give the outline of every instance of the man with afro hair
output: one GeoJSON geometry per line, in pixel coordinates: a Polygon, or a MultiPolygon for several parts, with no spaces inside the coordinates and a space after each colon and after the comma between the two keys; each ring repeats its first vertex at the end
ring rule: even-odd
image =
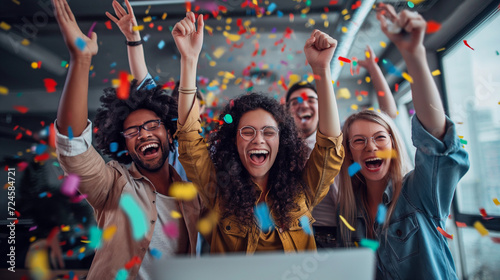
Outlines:
{"type": "Polygon", "coordinates": [[[55,14],[71,57],[69,70],[57,113],[56,127],[57,131],[56,144],[58,157],[65,174],[72,174],[78,176],[80,181],[78,189],[86,198],[93,208],[98,227],[104,230],[115,227],[116,231],[111,239],[103,241],[97,250],[87,278],[92,279],[114,279],[118,275],[127,275],[129,279],[154,279],[152,266],[155,258],[177,254],[195,253],[197,234],[196,224],[202,211],[198,198],[188,201],[179,201],[168,195],[172,184],[182,180],[174,169],[167,161],[169,152],[172,148],[172,135],[176,128],[177,104],[175,100],[167,95],[158,87],[137,90],[133,81],[128,98],[120,99],[114,89],[107,89],[101,98],[102,106],[98,111],[95,120],[96,130],[96,147],[112,159],[107,165],[92,145],[92,124],[88,119],[88,87],[89,71],[92,58],[98,52],[97,37],[95,33],[88,37],[81,32],[69,7],[66,0],[53,0],[55,14]],[[176,229],[178,238],[168,238],[163,231],[165,226],[176,229]],[[132,261],[136,263],[131,268],[126,264],[132,261]],[[86,44],[78,44],[80,39],[86,44]]]}

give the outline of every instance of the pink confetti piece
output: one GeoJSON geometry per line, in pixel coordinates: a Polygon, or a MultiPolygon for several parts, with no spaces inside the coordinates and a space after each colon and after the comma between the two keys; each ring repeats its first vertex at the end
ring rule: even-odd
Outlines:
{"type": "Polygon", "coordinates": [[[77,193],[79,184],[80,183],[80,179],[77,175],[73,174],[69,174],[65,179],[62,185],[61,189],[61,193],[69,197],[72,197],[77,193]]]}
{"type": "Polygon", "coordinates": [[[29,230],[30,231],[36,230],[37,228],[37,226],[32,226],[34,227],[30,227],[29,230]]]}
{"type": "Polygon", "coordinates": [[[87,198],[87,196],[85,193],[84,195],[80,195],[75,197],[72,197],[70,200],[71,203],[78,203],[87,198]]]}
{"type": "Polygon", "coordinates": [[[169,221],[168,223],[163,226],[163,231],[166,235],[168,237],[174,239],[178,238],[179,234],[179,230],[178,228],[177,221],[169,221]]]}
{"type": "Polygon", "coordinates": [[[97,21],[95,21],[91,26],[88,32],[87,36],[90,38],[93,31],[97,23],[97,21]]]}

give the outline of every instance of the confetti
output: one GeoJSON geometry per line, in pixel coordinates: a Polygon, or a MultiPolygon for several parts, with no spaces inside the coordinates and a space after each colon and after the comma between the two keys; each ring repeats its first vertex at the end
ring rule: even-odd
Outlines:
{"type": "Polygon", "coordinates": [[[494,218],[492,217],[488,217],[488,216],[485,209],[484,208],[480,208],[479,210],[481,215],[484,218],[482,219],[489,220],[494,218]]]}
{"type": "Polygon", "coordinates": [[[11,29],[11,26],[7,23],[3,21],[0,23],[0,28],[5,29],[3,30],[7,31],[11,29]]]}
{"type": "Polygon", "coordinates": [[[171,212],[171,217],[175,219],[178,219],[182,217],[181,213],[178,213],[180,212],[174,210],[174,211],[171,212]]]}
{"type": "Polygon", "coordinates": [[[57,84],[58,83],[54,80],[49,78],[47,78],[43,80],[45,88],[48,93],[54,92],[56,91],[55,87],[57,84]]]}
{"type": "Polygon", "coordinates": [[[480,221],[476,221],[473,225],[479,233],[483,236],[485,236],[489,234],[488,230],[486,229],[480,221]]]}
{"type": "Polygon", "coordinates": [[[112,152],[113,153],[117,151],[118,149],[118,144],[117,142],[113,142],[111,143],[110,144],[110,148],[109,146],[110,152],[112,152]]]}
{"type": "Polygon", "coordinates": [[[270,215],[269,209],[267,204],[264,202],[260,203],[254,207],[254,213],[258,222],[259,227],[262,229],[266,229],[266,230],[274,226],[274,222],[272,217],[270,215]]]}
{"type": "Polygon", "coordinates": [[[70,198],[70,202],[73,203],[78,203],[87,198],[87,195],[85,194],[83,195],[81,195],[73,197],[70,198]]]}
{"type": "Polygon", "coordinates": [[[5,95],[7,95],[9,91],[7,87],[1,86],[0,87],[0,94],[5,95]]]}
{"type": "Polygon", "coordinates": [[[380,225],[382,225],[385,221],[387,212],[387,208],[386,207],[382,202],[381,204],[379,204],[376,216],[376,222],[380,225]]]}
{"type": "Polygon", "coordinates": [[[343,61],[341,62],[351,63],[351,60],[347,58],[340,56],[339,56],[338,60],[343,61]]]}
{"type": "Polygon", "coordinates": [[[29,109],[27,107],[23,106],[13,106],[13,110],[14,109],[22,114],[23,114],[27,113],[29,109]]]}
{"type": "Polygon", "coordinates": [[[402,77],[410,83],[413,83],[413,79],[412,78],[408,73],[404,72],[402,73],[402,77]]]}
{"type": "Polygon", "coordinates": [[[30,227],[29,230],[30,231],[36,230],[37,228],[37,226],[32,226],[34,227],[30,227]]]}
{"type": "Polygon", "coordinates": [[[107,29],[111,30],[112,28],[111,20],[109,20],[105,22],[105,25],[107,29]]]}
{"type": "Polygon", "coordinates": [[[267,11],[270,15],[277,7],[277,6],[274,2],[270,4],[269,5],[267,11]]]}
{"type": "Polygon", "coordinates": [[[69,140],[72,140],[74,137],[73,131],[71,127],[72,126],[68,126],[67,131],[68,129],[68,136],[69,140]]]}
{"type": "Polygon", "coordinates": [[[89,30],[87,36],[90,38],[95,27],[97,23],[97,21],[94,21],[89,30]]]}
{"type": "Polygon", "coordinates": [[[500,206],[500,200],[499,202],[498,198],[493,198],[493,201],[496,206],[500,206]]]}
{"type": "Polygon", "coordinates": [[[426,34],[431,34],[439,31],[441,27],[441,24],[435,21],[431,20],[427,22],[426,34]]]}
{"type": "Polygon", "coordinates": [[[86,43],[82,38],[78,37],[77,37],[75,41],[75,44],[77,48],[81,51],[83,51],[85,49],[86,45],[86,43]]]}
{"type": "Polygon", "coordinates": [[[376,157],[383,158],[383,159],[390,158],[395,158],[397,157],[397,153],[396,150],[391,149],[391,150],[376,151],[375,153],[376,157]]]}
{"type": "Polygon", "coordinates": [[[90,243],[88,244],[89,248],[94,249],[98,249],[101,247],[102,243],[101,238],[102,240],[102,230],[100,229],[96,226],[92,226],[89,231],[90,231],[90,243]]]}
{"type": "Polygon", "coordinates": [[[467,224],[465,223],[456,221],[456,226],[461,228],[466,227],[467,227],[467,224]]]}
{"type": "Polygon", "coordinates": [[[309,221],[309,219],[308,217],[304,215],[299,219],[300,225],[306,234],[310,235],[314,235],[313,234],[309,221]]]}
{"type": "Polygon", "coordinates": [[[463,40],[464,44],[471,49],[474,50],[468,43],[467,40],[463,40]]]}
{"type": "Polygon", "coordinates": [[[117,227],[116,225],[112,225],[110,226],[109,226],[103,231],[102,236],[103,240],[107,241],[111,239],[114,235],[116,233],[117,227]]]}
{"type": "Polygon", "coordinates": [[[376,240],[365,239],[361,239],[360,244],[360,246],[369,248],[373,250],[373,251],[377,251],[377,250],[379,246],[379,242],[375,241],[376,240]]]}
{"type": "Polygon", "coordinates": [[[68,174],[65,179],[61,187],[61,193],[69,197],[73,196],[77,193],[80,181],[80,177],[74,174],[68,174]]]}
{"type": "Polygon", "coordinates": [[[130,194],[125,193],[121,197],[120,202],[120,206],[126,213],[132,226],[133,232],[133,236],[135,240],[139,240],[143,238],[147,232],[148,227],[146,221],[146,216],[143,211],[134,199],[130,194]]]}
{"type": "Polygon", "coordinates": [[[179,233],[178,222],[176,221],[169,221],[162,227],[163,231],[167,237],[174,239],[178,238],[179,237],[179,233]]]}
{"type": "Polygon", "coordinates": [[[337,95],[337,99],[349,99],[351,98],[351,94],[348,88],[340,88],[338,91],[337,95]]]}
{"type": "Polygon", "coordinates": [[[355,227],[354,229],[345,219],[342,215],[339,215],[340,218],[347,228],[352,231],[355,231],[355,227]]]}
{"type": "Polygon", "coordinates": [[[171,184],[169,192],[169,196],[175,197],[176,198],[180,200],[185,200],[187,201],[191,200],[195,198],[197,194],[197,190],[194,184],[190,182],[173,182],[175,183],[171,184]]]}
{"type": "Polygon", "coordinates": [[[446,232],[440,227],[438,225],[437,229],[443,236],[449,239],[453,240],[453,235],[451,235],[446,232]]]}
{"type": "Polygon", "coordinates": [[[432,73],[432,76],[436,76],[441,75],[441,73],[439,69],[432,71],[431,75],[432,73]]]}
{"type": "Polygon", "coordinates": [[[500,243],[500,237],[491,237],[491,240],[495,243],[500,243]]]}
{"type": "Polygon", "coordinates": [[[361,165],[359,163],[355,162],[349,166],[348,169],[349,176],[351,176],[351,177],[357,173],[357,172],[361,170],[361,165]]]}
{"type": "Polygon", "coordinates": [[[158,49],[162,50],[164,48],[165,44],[164,40],[161,40],[158,44],[158,49]]]}
{"type": "Polygon", "coordinates": [[[233,119],[231,115],[230,114],[226,114],[223,119],[224,119],[225,122],[229,124],[231,124],[233,121],[233,119]]]}
{"type": "Polygon", "coordinates": [[[118,270],[117,274],[116,275],[115,280],[126,280],[128,278],[128,274],[127,270],[126,270],[122,268],[123,269],[118,270]]]}
{"type": "Polygon", "coordinates": [[[162,252],[155,248],[154,248],[150,250],[151,255],[155,258],[158,259],[160,259],[162,255],[162,252]]]}
{"type": "Polygon", "coordinates": [[[130,83],[128,79],[128,73],[124,71],[120,71],[119,76],[119,85],[117,91],[117,95],[118,99],[125,100],[129,98],[130,90],[130,83]]]}
{"type": "Polygon", "coordinates": [[[240,40],[241,36],[236,34],[231,34],[226,31],[224,31],[223,34],[229,41],[235,42],[240,40]]]}

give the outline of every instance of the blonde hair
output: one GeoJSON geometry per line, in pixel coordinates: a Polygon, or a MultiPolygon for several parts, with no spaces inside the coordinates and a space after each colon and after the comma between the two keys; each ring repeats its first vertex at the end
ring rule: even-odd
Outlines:
{"type": "MultiPolygon", "coordinates": [[[[340,206],[340,213],[348,222],[351,226],[356,226],[356,220],[358,212],[358,208],[363,207],[367,213],[367,196],[366,183],[363,175],[359,172],[351,177],[348,173],[348,168],[353,162],[351,149],[348,142],[350,138],[349,132],[353,123],[358,120],[366,120],[380,125],[384,127],[392,137],[392,147],[396,152],[396,157],[391,159],[388,175],[388,179],[392,181],[393,189],[393,198],[387,210],[386,221],[389,221],[401,192],[403,177],[409,170],[409,164],[408,155],[396,126],[392,119],[387,114],[369,110],[365,110],[350,116],[345,122],[343,129],[343,143],[346,153],[340,174],[339,200],[340,206]],[[360,198],[361,203],[357,205],[356,197],[360,198]]],[[[340,225],[340,231],[344,246],[352,246],[352,232],[342,222],[340,225]]],[[[388,225],[388,223],[384,223],[384,230],[388,225]]]]}

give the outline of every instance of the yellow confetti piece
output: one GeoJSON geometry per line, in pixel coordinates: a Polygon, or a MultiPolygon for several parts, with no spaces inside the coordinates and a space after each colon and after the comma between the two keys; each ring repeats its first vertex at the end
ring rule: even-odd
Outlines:
{"type": "Polygon", "coordinates": [[[38,62],[33,62],[32,61],[31,66],[33,69],[37,69],[38,67],[38,62]]]}
{"type": "Polygon", "coordinates": [[[348,10],[346,9],[345,9],[341,11],[341,14],[344,15],[348,14],[348,10]]]}
{"type": "MultiPolygon", "coordinates": [[[[231,72],[227,72],[227,70],[224,74],[224,78],[227,79],[234,79],[235,77],[231,72]]],[[[229,81],[225,82],[226,83],[229,81]]]]}
{"type": "Polygon", "coordinates": [[[391,149],[391,150],[380,151],[376,151],[375,154],[378,157],[383,159],[390,158],[395,158],[397,157],[397,153],[396,150],[391,149]]]}
{"type": "Polygon", "coordinates": [[[445,50],[447,49],[443,47],[443,48],[438,49],[436,52],[440,52],[445,50]]]}
{"type": "Polygon", "coordinates": [[[226,20],[226,24],[231,24],[232,22],[232,18],[227,18],[226,20]]]}
{"type": "Polygon", "coordinates": [[[167,13],[164,13],[162,16],[162,20],[165,20],[167,16],[167,13]]]}
{"type": "Polygon", "coordinates": [[[118,79],[112,79],[112,87],[115,88],[119,87],[120,83],[120,80],[118,79]]]}
{"type": "Polygon", "coordinates": [[[30,273],[33,279],[49,279],[50,275],[50,270],[48,258],[48,254],[46,250],[35,250],[28,258],[28,268],[30,269],[30,273]]]}
{"type": "Polygon", "coordinates": [[[359,108],[357,104],[353,104],[349,107],[353,110],[358,110],[358,108],[359,108]]]}
{"type": "Polygon", "coordinates": [[[329,22],[328,21],[324,21],[324,27],[327,28],[329,27],[329,22]]]}
{"type": "Polygon", "coordinates": [[[347,33],[348,31],[347,27],[343,26],[341,29],[341,30],[343,33],[347,33]]]}
{"type": "Polygon", "coordinates": [[[150,16],[143,18],[143,22],[151,22],[152,21],[152,17],[150,16]]]}
{"type": "Polygon", "coordinates": [[[315,25],[315,20],[314,20],[310,18],[308,21],[308,22],[311,26],[314,25],[315,25]]]}
{"type": "Polygon", "coordinates": [[[370,58],[370,53],[367,51],[365,51],[365,56],[366,58],[370,58]]]}
{"type": "Polygon", "coordinates": [[[182,216],[179,212],[174,210],[174,211],[171,212],[171,217],[175,219],[178,219],[182,217],[182,216]]]}
{"type": "Polygon", "coordinates": [[[337,93],[337,99],[349,99],[351,98],[351,94],[348,88],[340,88],[337,93]]]}
{"type": "Polygon", "coordinates": [[[432,71],[431,75],[432,73],[432,76],[436,76],[441,75],[441,73],[439,69],[432,71]]]}
{"type": "Polygon", "coordinates": [[[238,78],[236,79],[234,84],[237,85],[239,85],[242,81],[244,79],[240,78],[238,78]]]}
{"type": "Polygon", "coordinates": [[[133,26],[132,29],[134,31],[140,31],[144,30],[144,25],[139,25],[137,26],[133,26]]]}
{"type": "Polygon", "coordinates": [[[354,231],[355,231],[355,227],[354,229],[345,219],[342,215],[339,215],[339,216],[344,224],[346,225],[346,228],[347,226],[349,230],[354,231]]]}
{"type": "Polygon", "coordinates": [[[3,21],[0,23],[0,28],[1,28],[7,31],[11,29],[11,26],[7,23],[3,21]]]}
{"type": "Polygon", "coordinates": [[[30,236],[29,242],[31,243],[35,241],[36,239],[35,235],[34,237],[33,235],[31,238],[30,236]]]}
{"type": "Polygon", "coordinates": [[[312,83],[314,81],[314,77],[315,76],[312,75],[308,76],[307,81],[307,82],[312,83]]]}
{"type": "Polygon", "coordinates": [[[219,47],[213,52],[213,56],[217,59],[218,59],[226,52],[226,48],[224,47],[219,47]]]}
{"type": "Polygon", "coordinates": [[[218,221],[218,217],[217,213],[212,211],[207,216],[207,217],[200,219],[197,224],[197,228],[200,233],[206,235],[204,234],[209,234],[214,226],[216,225],[218,221]]]}
{"type": "Polygon", "coordinates": [[[300,76],[296,74],[293,74],[289,76],[289,81],[288,88],[289,88],[296,83],[300,81],[300,76]]]}
{"type": "Polygon", "coordinates": [[[92,241],[88,240],[81,240],[81,243],[89,243],[92,241]]]}
{"type": "Polygon", "coordinates": [[[499,202],[498,198],[493,198],[493,201],[496,206],[500,206],[500,200],[499,202]]]}
{"type": "Polygon", "coordinates": [[[489,234],[488,230],[484,227],[480,221],[476,221],[473,225],[479,233],[483,236],[487,236],[489,234]]]}
{"type": "Polygon", "coordinates": [[[323,13],[321,15],[321,19],[326,20],[327,18],[327,14],[323,13]]]}
{"type": "Polygon", "coordinates": [[[67,232],[70,231],[71,227],[69,225],[67,226],[61,227],[61,231],[63,232],[67,232]]]}
{"type": "Polygon", "coordinates": [[[7,95],[9,91],[7,87],[1,86],[0,87],[0,94],[5,95],[7,95]]]}
{"type": "Polygon", "coordinates": [[[366,110],[374,111],[375,110],[374,107],[370,107],[366,110]]]}
{"type": "Polygon", "coordinates": [[[23,39],[21,42],[22,45],[27,46],[31,43],[30,42],[28,39],[23,39]]]}
{"type": "Polygon", "coordinates": [[[94,68],[94,65],[91,65],[90,68],[91,72],[94,68]]]}
{"type": "Polygon", "coordinates": [[[344,17],[344,21],[345,19],[346,21],[350,19],[351,17],[351,15],[347,14],[349,15],[345,15],[344,17]]]}
{"type": "Polygon", "coordinates": [[[357,96],[357,100],[361,102],[363,99],[363,97],[361,96],[357,96]]]}
{"type": "Polygon", "coordinates": [[[20,2],[17,0],[13,0],[11,1],[18,5],[20,5],[20,2]]]}
{"type": "Polygon", "coordinates": [[[412,78],[408,73],[404,72],[402,74],[403,78],[409,82],[409,83],[413,83],[413,79],[412,78]]]}
{"type": "Polygon", "coordinates": [[[181,200],[187,200],[185,201],[191,200],[195,198],[197,194],[197,192],[196,188],[194,184],[189,182],[175,182],[170,186],[169,195],[171,196],[181,200]]]}
{"type": "Polygon", "coordinates": [[[341,67],[344,66],[344,62],[343,61],[339,61],[339,63],[341,67]]]}
{"type": "Polygon", "coordinates": [[[224,83],[221,87],[222,90],[226,90],[227,89],[227,85],[225,84],[224,83]]]}
{"type": "Polygon", "coordinates": [[[250,20],[246,20],[243,24],[244,26],[248,28],[250,26],[251,22],[250,20]]]}
{"type": "Polygon", "coordinates": [[[307,14],[310,10],[310,9],[311,8],[307,7],[301,10],[302,15],[303,14],[307,14]]]}
{"type": "Polygon", "coordinates": [[[269,37],[268,38],[270,39],[274,39],[278,36],[275,34],[271,34],[267,36],[269,37]]]}
{"type": "Polygon", "coordinates": [[[85,252],[86,248],[82,246],[79,250],[79,253],[81,253],[85,252]]]}
{"type": "Polygon", "coordinates": [[[384,42],[382,41],[381,40],[380,45],[383,49],[384,48],[388,45],[384,42]]]}
{"type": "Polygon", "coordinates": [[[231,34],[226,31],[224,31],[223,34],[226,38],[233,42],[239,41],[241,37],[240,35],[235,34],[231,34]]]}
{"type": "Polygon", "coordinates": [[[213,28],[207,25],[205,25],[205,29],[210,33],[214,32],[213,31],[213,28]]]}
{"type": "Polygon", "coordinates": [[[225,29],[226,31],[230,31],[231,30],[231,26],[227,25],[226,24],[225,29]]]}
{"type": "Polygon", "coordinates": [[[365,79],[366,83],[370,83],[371,82],[371,78],[368,76],[366,76],[365,79]]]}
{"type": "Polygon", "coordinates": [[[116,232],[117,228],[116,224],[111,226],[108,226],[103,232],[102,237],[105,241],[110,240],[116,232]]]}

